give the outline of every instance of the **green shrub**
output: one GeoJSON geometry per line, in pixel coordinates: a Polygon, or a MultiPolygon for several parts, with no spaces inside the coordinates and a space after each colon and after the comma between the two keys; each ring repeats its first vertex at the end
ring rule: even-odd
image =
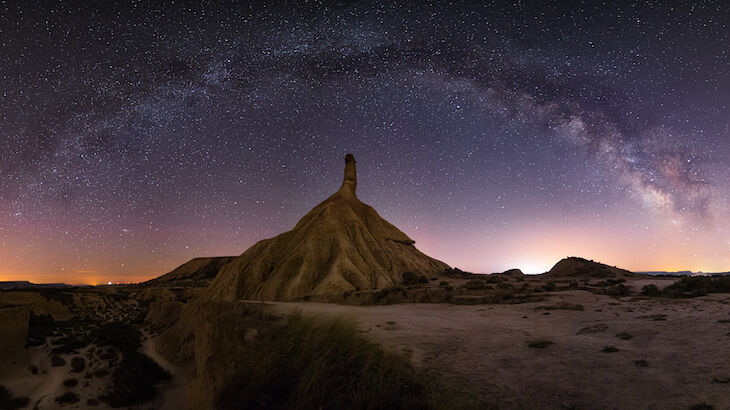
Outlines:
{"type": "Polygon", "coordinates": [[[102,378],[108,375],[109,375],[109,371],[105,369],[98,369],[94,372],[94,376],[98,378],[102,378]]]}
{"type": "Polygon", "coordinates": [[[416,409],[429,408],[425,387],[406,358],[385,352],[378,346],[358,336],[356,328],[353,324],[339,320],[322,322],[293,315],[288,320],[286,325],[270,329],[253,343],[246,345],[237,367],[237,373],[224,388],[217,399],[217,407],[223,409],[259,408],[298,409],[371,409],[380,408],[403,409],[416,409]]]}
{"type": "Polygon", "coordinates": [[[106,323],[98,327],[91,332],[91,337],[98,346],[108,346],[113,347],[123,352],[131,352],[137,350],[141,345],[141,333],[136,329],[122,322],[106,323]]]}
{"type": "Polygon", "coordinates": [[[603,354],[604,353],[611,353],[618,352],[619,350],[619,349],[613,346],[607,346],[602,349],[603,354]]]}
{"type": "Polygon", "coordinates": [[[540,309],[547,310],[564,310],[583,311],[585,306],[578,304],[574,304],[567,302],[562,301],[555,304],[556,305],[539,306],[534,309],[538,310],[540,309]]]}
{"type": "Polygon", "coordinates": [[[72,372],[76,373],[80,373],[81,372],[85,369],[86,365],[85,359],[81,357],[75,357],[71,359],[71,366],[72,372]]]}
{"type": "Polygon", "coordinates": [[[716,277],[683,277],[678,281],[664,288],[663,295],[670,297],[690,297],[703,296],[712,293],[730,293],[730,276],[718,276],[716,277]]]}
{"type": "Polygon", "coordinates": [[[532,341],[528,342],[528,347],[533,348],[545,348],[550,346],[554,344],[554,342],[546,340],[534,340],[536,341],[532,341]]]}
{"type": "Polygon", "coordinates": [[[621,284],[618,285],[609,287],[604,290],[605,294],[611,296],[617,297],[622,296],[628,296],[632,294],[632,288],[628,286],[621,284]]]}
{"type": "Polygon", "coordinates": [[[67,361],[58,355],[58,354],[54,354],[51,358],[51,363],[52,367],[60,367],[66,365],[67,361]]]}
{"type": "Polygon", "coordinates": [[[70,391],[68,391],[63,394],[62,395],[55,398],[55,401],[61,405],[69,404],[73,404],[79,401],[79,399],[78,395],[70,391]]]}
{"type": "Polygon", "coordinates": [[[75,378],[70,378],[72,379],[67,379],[63,381],[63,385],[66,387],[76,387],[74,386],[78,385],[78,380],[75,378]]]}
{"type": "Polygon", "coordinates": [[[460,286],[463,288],[469,290],[475,290],[492,289],[492,287],[486,284],[486,282],[482,280],[471,280],[460,286]]]}
{"type": "Polygon", "coordinates": [[[643,359],[639,359],[634,362],[637,366],[642,367],[648,367],[648,365],[649,365],[647,361],[643,359]]]}
{"type": "Polygon", "coordinates": [[[32,313],[29,315],[28,330],[28,335],[26,341],[26,347],[31,347],[45,344],[48,337],[52,335],[56,328],[56,321],[49,315],[36,315],[32,313]]]}
{"type": "Polygon", "coordinates": [[[402,283],[406,286],[413,285],[421,283],[425,283],[428,282],[425,276],[421,276],[419,277],[416,273],[408,271],[402,274],[402,283]]]}
{"type": "Polygon", "coordinates": [[[78,353],[78,350],[85,347],[89,345],[89,340],[85,338],[79,338],[75,336],[68,336],[57,340],[53,343],[60,346],[55,347],[52,349],[53,353],[65,354],[72,353],[78,353]]]}
{"type": "Polygon", "coordinates": [[[677,281],[660,291],[655,285],[648,285],[643,288],[641,294],[647,296],[660,296],[674,298],[688,298],[704,296],[710,293],[730,293],[730,276],[694,276],[690,277],[682,277],[677,281]]]}
{"type": "Polygon", "coordinates": [[[112,376],[112,383],[110,387],[111,391],[102,398],[108,402],[111,407],[126,407],[145,402],[155,397],[158,393],[157,386],[159,382],[169,380],[171,376],[167,371],[163,369],[153,360],[144,354],[135,351],[125,353],[122,360],[114,370],[112,376]]]}
{"type": "Polygon", "coordinates": [[[701,402],[690,407],[689,410],[714,410],[715,408],[714,406],[705,402],[701,402]]]}
{"type": "Polygon", "coordinates": [[[0,409],[11,410],[15,410],[24,408],[28,406],[29,402],[29,398],[14,398],[11,394],[4,386],[0,385],[0,409]]]}
{"type": "Polygon", "coordinates": [[[617,337],[622,340],[629,340],[633,338],[633,335],[630,334],[625,332],[621,332],[621,333],[616,334],[616,338],[617,337]]]}
{"type": "Polygon", "coordinates": [[[643,285],[640,295],[644,296],[655,297],[661,296],[661,291],[656,285],[652,284],[649,284],[644,286],[643,285]]]}

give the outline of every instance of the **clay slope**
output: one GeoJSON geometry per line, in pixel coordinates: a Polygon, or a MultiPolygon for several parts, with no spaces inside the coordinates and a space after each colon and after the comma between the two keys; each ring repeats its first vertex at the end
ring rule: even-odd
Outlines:
{"type": "Polygon", "coordinates": [[[173,271],[144,283],[144,285],[178,285],[209,281],[213,279],[224,265],[234,259],[234,257],[203,257],[199,258],[195,258],[174,269],[173,271]]]}
{"type": "Polygon", "coordinates": [[[343,291],[377,289],[402,284],[402,273],[412,272],[418,275],[439,276],[450,270],[448,265],[425,255],[415,248],[414,241],[397,228],[379,216],[373,208],[361,202],[356,196],[355,160],[349,153],[346,159],[345,179],[341,188],[333,195],[318,205],[302,218],[292,230],[276,237],[259,242],[225,266],[207,290],[206,297],[217,300],[257,299],[278,300],[292,300],[319,295],[341,295],[343,291]]]}
{"type": "Polygon", "coordinates": [[[568,257],[555,264],[544,276],[552,278],[624,278],[635,277],[638,276],[630,271],[577,257],[568,257]]]}

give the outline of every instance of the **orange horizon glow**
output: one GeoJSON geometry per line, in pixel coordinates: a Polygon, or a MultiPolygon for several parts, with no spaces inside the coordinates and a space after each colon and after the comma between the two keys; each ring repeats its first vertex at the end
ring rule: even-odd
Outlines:
{"type": "MultiPolygon", "coordinates": [[[[528,274],[544,273],[564,257],[575,256],[633,271],[664,271],[723,272],[730,271],[730,244],[719,229],[696,230],[690,241],[685,230],[659,218],[622,221],[621,225],[607,226],[599,219],[588,216],[567,222],[550,214],[528,214],[507,225],[488,221],[471,223],[456,232],[444,215],[435,215],[431,218],[412,218],[413,209],[401,208],[403,214],[391,211],[386,218],[417,242],[416,247],[425,254],[465,271],[477,273],[492,273],[517,268],[528,274]]],[[[250,233],[245,240],[232,240],[223,236],[197,242],[190,241],[161,253],[149,247],[148,242],[171,242],[174,238],[197,238],[201,227],[193,226],[181,232],[162,231],[144,240],[127,241],[126,236],[136,232],[127,230],[96,249],[80,247],[60,233],[35,234],[35,241],[16,235],[16,247],[0,247],[0,281],[27,281],[35,283],[60,283],[98,285],[110,282],[142,282],[166,274],[194,257],[238,255],[262,238],[274,236],[279,232],[250,233]]],[[[375,208],[394,209],[386,204],[373,203],[375,208]]],[[[293,217],[288,224],[292,228],[297,218],[293,217]]]]}

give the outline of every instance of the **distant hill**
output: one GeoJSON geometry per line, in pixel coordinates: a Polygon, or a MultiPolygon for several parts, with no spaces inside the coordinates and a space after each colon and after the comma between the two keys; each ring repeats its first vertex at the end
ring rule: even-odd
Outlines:
{"type": "Polygon", "coordinates": [[[504,275],[512,277],[523,277],[524,273],[519,269],[515,268],[513,268],[500,273],[495,273],[498,275],[504,275]]]}
{"type": "Polygon", "coordinates": [[[631,277],[636,277],[636,273],[623,269],[578,257],[568,257],[560,261],[553,266],[549,272],[542,274],[546,277],[551,278],[612,278],[617,279],[631,277]]]}
{"type": "Polygon", "coordinates": [[[215,278],[221,268],[235,258],[232,256],[224,257],[203,257],[195,258],[178,267],[166,274],[141,284],[157,286],[163,285],[167,286],[188,285],[206,285],[215,278]]]}
{"type": "Polygon", "coordinates": [[[27,281],[0,281],[0,290],[19,289],[49,288],[69,288],[74,286],[62,283],[57,283],[37,284],[27,281]]]}

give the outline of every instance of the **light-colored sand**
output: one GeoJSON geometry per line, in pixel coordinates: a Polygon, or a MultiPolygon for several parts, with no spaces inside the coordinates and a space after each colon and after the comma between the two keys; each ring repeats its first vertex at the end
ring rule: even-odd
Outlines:
{"type": "MultiPolygon", "coordinates": [[[[97,398],[107,392],[111,376],[85,378],[88,371],[107,367],[100,360],[94,360],[94,365],[90,364],[88,351],[92,346],[80,350],[78,354],[69,354],[61,355],[67,362],[65,366],[55,367],[51,366],[51,354],[49,345],[28,349],[29,357],[28,362],[38,367],[38,373],[34,374],[26,367],[15,366],[12,373],[0,379],[0,385],[4,385],[17,397],[26,397],[30,399],[28,408],[45,409],[84,409],[93,408],[86,404],[88,399],[97,398]],[[54,399],[67,391],[72,391],[80,397],[78,403],[61,406],[54,399]],[[86,369],[79,373],[72,373],[70,364],[71,358],[79,356],[87,359],[86,369]],[[77,386],[71,388],[63,386],[63,380],[75,378],[79,381],[77,386]]],[[[152,339],[146,339],[140,351],[154,359],[161,366],[173,374],[173,378],[171,382],[163,384],[159,395],[151,402],[138,406],[129,407],[133,409],[151,409],[169,410],[185,408],[182,382],[176,375],[177,369],[157,353],[152,339]]],[[[93,409],[111,409],[108,405],[100,401],[93,409]]]]}
{"type": "Polygon", "coordinates": [[[413,304],[367,307],[311,303],[266,303],[281,313],[298,310],[305,314],[346,315],[356,319],[365,335],[391,349],[411,353],[416,366],[441,379],[462,383],[480,393],[496,407],[504,409],[552,409],[565,408],[594,409],[681,409],[705,401],[720,409],[730,409],[730,383],[722,383],[730,374],[730,324],[717,321],[730,319],[730,296],[721,295],[685,300],[614,298],[596,295],[583,291],[559,292],[544,302],[513,305],[489,305],[457,306],[441,304],[413,304]],[[535,309],[541,306],[551,306],[559,302],[583,305],[584,311],[535,309]],[[555,344],[543,349],[528,348],[528,341],[547,340],[555,344]],[[622,340],[615,336],[623,331],[634,336],[629,340],[622,340]],[[605,346],[615,346],[619,352],[602,353],[605,346]],[[637,359],[649,362],[647,367],[636,365],[637,359]],[[666,315],[666,320],[655,320],[654,315],[666,315]]]}

